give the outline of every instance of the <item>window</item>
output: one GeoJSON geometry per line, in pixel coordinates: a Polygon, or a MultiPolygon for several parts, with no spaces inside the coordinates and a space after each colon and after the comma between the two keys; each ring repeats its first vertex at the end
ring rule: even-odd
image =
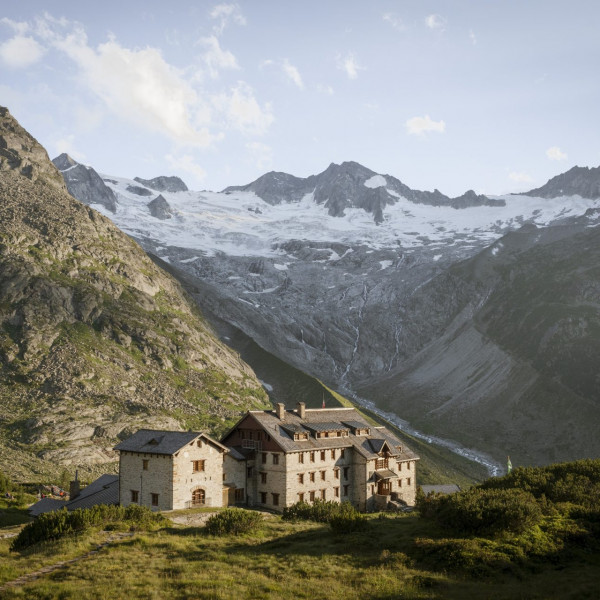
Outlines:
{"type": "Polygon", "coordinates": [[[248,466],[247,469],[247,477],[249,477],[249,478],[253,476],[253,468],[252,466],[248,466]]]}
{"type": "Polygon", "coordinates": [[[142,466],[143,470],[148,470],[149,460],[147,459],[143,459],[142,463],[144,464],[142,466]]]}
{"type": "Polygon", "coordinates": [[[314,482],[315,480],[315,472],[311,472],[309,473],[310,481],[310,482],[314,482]]]}
{"type": "Polygon", "coordinates": [[[262,472],[260,473],[261,477],[261,482],[262,484],[266,484],[267,482],[267,474],[266,472],[262,472]]]}
{"type": "Polygon", "coordinates": [[[304,473],[299,473],[298,476],[298,482],[301,484],[305,483],[304,482],[304,473]]]}
{"type": "Polygon", "coordinates": [[[346,480],[348,479],[349,467],[344,467],[343,470],[343,474],[344,480],[346,480]]]}
{"type": "Polygon", "coordinates": [[[277,493],[272,493],[272,503],[274,506],[278,506],[279,504],[279,494],[277,493]]]}
{"type": "Polygon", "coordinates": [[[335,479],[336,479],[340,480],[339,479],[340,470],[338,469],[334,469],[334,475],[335,479]]]}
{"type": "Polygon", "coordinates": [[[138,503],[139,501],[139,491],[135,490],[131,490],[131,502],[134,503],[138,503]]]}
{"type": "Polygon", "coordinates": [[[303,493],[298,493],[298,501],[300,502],[304,502],[304,498],[305,494],[303,493]]]}
{"type": "Polygon", "coordinates": [[[407,485],[410,486],[411,484],[411,478],[408,478],[407,481],[407,485]]]}
{"type": "Polygon", "coordinates": [[[314,502],[315,498],[315,491],[310,491],[309,494],[310,502],[314,502]]]}
{"type": "Polygon", "coordinates": [[[151,493],[151,505],[154,506],[158,506],[159,502],[159,494],[155,493],[151,493]]]}
{"type": "Polygon", "coordinates": [[[202,447],[202,442],[199,438],[197,441],[197,447],[200,448],[202,447]]]}
{"type": "Polygon", "coordinates": [[[310,462],[315,462],[315,452],[310,452],[310,462]]]}
{"type": "Polygon", "coordinates": [[[321,480],[326,480],[326,470],[325,472],[324,470],[320,472],[321,474],[321,480]]]}
{"type": "Polygon", "coordinates": [[[401,488],[402,486],[402,481],[400,478],[398,481],[398,487],[401,488]]]}
{"type": "Polygon", "coordinates": [[[349,487],[348,485],[344,485],[343,488],[343,494],[344,496],[348,496],[349,487]]]}
{"type": "Polygon", "coordinates": [[[248,436],[250,440],[253,440],[253,431],[249,431],[249,432],[248,436]]]}
{"type": "Polygon", "coordinates": [[[322,489],[321,492],[321,499],[325,500],[326,498],[326,489],[322,489]]]}
{"type": "Polygon", "coordinates": [[[411,468],[411,463],[407,463],[407,470],[410,470],[411,468]]]}
{"type": "Polygon", "coordinates": [[[403,470],[402,469],[402,463],[398,462],[397,465],[398,472],[399,471],[403,470]]]}
{"type": "Polygon", "coordinates": [[[340,451],[340,458],[344,459],[343,458],[345,457],[345,450],[343,447],[340,451]]]}
{"type": "Polygon", "coordinates": [[[223,473],[222,477],[222,481],[225,482],[226,480],[226,473],[223,473]]]}
{"type": "Polygon", "coordinates": [[[304,463],[304,453],[302,452],[301,451],[298,455],[298,462],[302,464],[304,463]]]}
{"type": "Polygon", "coordinates": [[[335,487],[333,488],[334,490],[334,496],[337,498],[339,498],[339,487],[335,487]]]}
{"type": "Polygon", "coordinates": [[[267,492],[262,492],[260,493],[261,497],[261,502],[262,504],[266,504],[267,502],[267,492]]]}
{"type": "Polygon", "coordinates": [[[279,463],[279,455],[277,454],[272,454],[272,461],[273,465],[278,465],[279,463]]]}
{"type": "Polygon", "coordinates": [[[326,459],[326,451],[324,450],[322,450],[320,454],[321,454],[321,461],[325,461],[326,459]]]}
{"type": "Polygon", "coordinates": [[[244,488],[236,488],[235,491],[235,502],[243,502],[245,498],[244,492],[244,488]]]}
{"type": "Polygon", "coordinates": [[[336,451],[337,450],[333,449],[331,451],[331,458],[334,459],[336,458],[336,451]]]}
{"type": "Polygon", "coordinates": [[[193,472],[203,472],[205,469],[205,460],[194,460],[196,461],[192,461],[193,468],[193,472]]]}
{"type": "Polygon", "coordinates": [[[261,460],[262,458],[262,464],[266,464],[267,462],[267,453],[262,453],[261,460]]]}

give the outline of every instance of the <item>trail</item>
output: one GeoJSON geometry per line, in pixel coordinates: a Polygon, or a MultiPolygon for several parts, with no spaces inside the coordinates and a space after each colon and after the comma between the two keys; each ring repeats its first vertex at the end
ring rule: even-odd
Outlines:
{"type": "Polygon", "coordinates": [[[127,537],[131,537],[135,533],[128,532],[111,535],[105,542],[97,545],[95,549],[75,558],[49,565],[35,571],[25,574],[14,580],[6,582],[0,586],[0,592],[22,586],[38,579],[43,576],[53,572],[67,567],[70,565],[97,554],[102,548],[119,541],[127,537]]]}

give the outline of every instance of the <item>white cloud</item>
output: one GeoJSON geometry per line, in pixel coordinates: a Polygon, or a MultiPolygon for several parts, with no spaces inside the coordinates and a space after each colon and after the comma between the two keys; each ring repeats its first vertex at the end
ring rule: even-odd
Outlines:
{"type": "Polygon", "coordinates": [[[560,147],[554,146],[547,149],[546,152],[547,157],[551,160],[559,161],[562,160],[566,160],[568,157],[568,155],[560,150],[560,147]]]}
{"type": "Polygon", "coordinates": [[[32,65],[39,61],[45,52],[44,48],[32,37],[20,35],[17,35],[0,45],[0,60],[7,66],[11,68],[24,68],[32,65]]]}
{"type": "Polygon", "coordinates": [[[511,180],[517,183],[532,183],[535,179],[525,172],[510,172],[508,176],[511,180]]]}
{"type": "Polygon", "coordinates": [[[473,45],[476,45],[477,43],[477,38],[473,30],[470,30],[469,33],[469,37],[473,45]]]}
{"type": "Polygon", "coordinates": [[[193,156],[188,154],[178,155],[166,154],[165,158],[170,168],[176,171],[190,173],[200,181],[202,181],[206,176],[206,171],[199,165],[197,163],[193,156]]]}
{"type": "Polygon", "coordinates": [[[282,68],[287,77],[300,89],[304,89],[304,86],[302,78],[297,68],[290,63],[289,63],[288,59],[284,59],[282,64],[282,68]]]}
{"type": "Polygon", "coordinates": [[[357,79],[359,70],[365,70],[365,67],[360,66],[357,61],[353,53],[349,53],[343,57],[340,55],[336,56],[337,67],[345,72],[349,79],[357,79]]]}
{"type": "Polygon", "coordinates": [[[55,41],[54,45],[68,55],[79,67],[84,81],[91,91],[101,98],[111,111],[143,128],[164,133],[172,139],[180,143],[202,146],[207,146],[215,140],[205,127],[198,127],[196,106],[202,105],[202,100],[180,70],[167,63],[158,49],[150,47],[132,50],[123,47],[113,39],[98,46],[97,51],[87,45],[87,37],[81,26],[76,26],[73,32],[55,41]]]}
{"type": "Polygon", "coordinates": [[[246,20],[242,13],[238,4],[218,4],[209,13],[211,18],[218,20],[218,24],[215,25],[213,29],[217,35],[221,34],[230,22],[233,22],[241,26],[246,25],[246,20]]]}
{"type": "Polygon", "coordinates": [[[446,19],[438,14],[430,14],[425,19],[425,23],[428,28],[433,30],[437,30],[444,31],[446,24],[446,19]]]}
{"type": "Polygon", "coordinates": [[[251,142],[246,144],[246,148],[251,154],[253,161],[257,168],[262,169],[270,169],[273,163],[273,153],[271,147],[265,144],[258,142],[251,142]]]}
{"type": "Polygon", "coordinates": [[[406,28],[402,20],[394,13],[385,13],[383,16],[383,20],[391,24],[391,26],[399,31],[404,31],[406,28]]]}
{"type": "Polygon", "coordinates": [[[252,134],[263,135],[274,120],[271,105],[268,103],[261,107],[255,97],[252,88],[244,82],[240,81],[231,91],[230,95],[222,94],[213,98],[213,105],[223,112],[230,126],[247,134],[252,134]]]}
{"type": "Polygon", "coordinates": [[[442,120],[436,122],[431,119],[428,114],[423,117],[414,117],[406,121],[406,126],[409,134],[414,135],[423,135],[428,132],[444,133],[445,129],[445,122],[442,120]]]}
{"type": "Polygon", "coordinates": [[[223,50],[220,45],[218,38],[215,35],[200,39],[200,42],[207,46],[207,51],[202,56],[202,57],[208,68],[212,78],[218,77],[219,71],[222,69],[240,69],[235,56],[229,51],[223,50]]]}
{"type": "Polygon", "coordinates": [[[4,24],[11,28],[16,34],[22,36],[30,30],[30,25],[26,22],[17,22],[5,17],[0,19],[0,23],[4,24]]]}

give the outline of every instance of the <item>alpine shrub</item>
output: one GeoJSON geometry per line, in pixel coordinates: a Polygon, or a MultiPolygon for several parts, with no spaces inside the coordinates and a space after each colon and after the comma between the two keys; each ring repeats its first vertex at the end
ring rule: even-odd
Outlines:
{"type": "Polygon", "coordinates": [[[229,508],[210,517],[206,524],[206,532],[211,535],[220,536],[230,534],[237,535],[251,532],[259,528],[263,522],[263,517],[260,513],[236,508],[229,508]]]}

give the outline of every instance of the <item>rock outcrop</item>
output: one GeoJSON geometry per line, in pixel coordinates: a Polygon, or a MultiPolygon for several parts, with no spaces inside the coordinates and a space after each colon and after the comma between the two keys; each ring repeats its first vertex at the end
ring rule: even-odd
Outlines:
{"type": "Polygon", "coordinates": [[[151,201],[148,205],[149,211],[152,216],[161,220],[170,219],[172,216],[172,210],[170,206],[166,200],[162,195],[159,195],[151,201]]]}
{"type": "Polygon", "coordinates": [[[159,176],[149,180],[143,179],[139,177],[135,177],[134,180],[143,185],[159,192],[184,192],[189,190],[186,185],[178,176],[159,176]]]}

